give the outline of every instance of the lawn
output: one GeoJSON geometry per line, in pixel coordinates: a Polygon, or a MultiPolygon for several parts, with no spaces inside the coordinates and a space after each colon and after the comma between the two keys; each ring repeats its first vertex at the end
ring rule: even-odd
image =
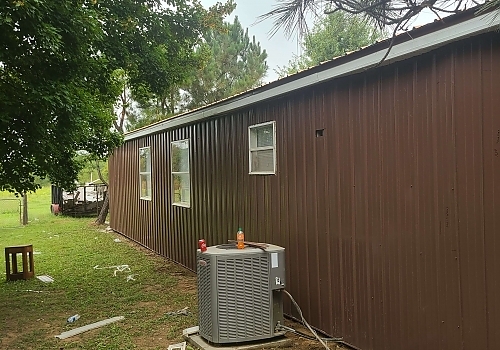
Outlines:
{"type": "Polygon", "coordinates": [[[54,216],[50,213],[50,188],[45,188],[28,197],[29,223],[26,227],[19,226],[18,201],[1,201],[13,196],[0,192],[0,244],[2,251],[5,246],[25,244],[32,244],[35,251],[35,271],[37,275],[48,274],[54,279],[54,283],[44,283],[35,278],[28,281],[5,282],[5,262],[0,266],[0,301],[0,349],[166,349],[168,345],[182,341],[181,336],[183,329],[197,324],[196,275],[138,246],[115,233],[93,225],[93,219],[83,219],[54,216]],[[60,341],[54,337],[64,331],[115,316],[125,316],[122,321],[60,341]],[[118,272],[113,277],[114,269],[94,269],[96,265],[103,267],[128,264],[131,271],[118,272]],[[189,315],[171,315],[167,313],[189,307],[189,315]],[[67,324],[66,319],[75,313],[82,316],[76,323],[67,324]],[[129,274],[136,280],[127,281],[129,274]],[[122,242],[114,242],[117,237],[122,242]]]}
{"type": "MultiPolygon", "coordinates": [[[[33,244],[36,275],[49,275],[54,279],[54,283],[44,283],[35,278],[27,281],[5,282],[5,262],[0,266],[0,350],[15,349],[167,349],[168,345],[181,342],[182,329],[197,325],[196,275],[113,232],[94,225],[92,218],[74,218],[51,215],[50,210],[50,188],[43,188],[35,194],[28,196],[29,224],[23,227],[19,222],[19,203],[12,194],[0,192],[0,248],[13,245],[33,244]],[[122,321],[63,340],[55,339],[56,335],[68,330],[116,316],[125,316],[122,321]],[[129,265],[130,271],[117,272],[112,268],[102,268],[116,265],[129,265]],[[66,320],[76,313],[82,317],[76,322],[68,324],[66,320]],[[176,315],[168,314],[188,307],[188,315],[176,315]],[[126,280],[131,275],[134,280],[126,280]]],[[[303,339],[290,334],[293,349],[315,350],[324,349],[318,343],[303,339]]],[[[302,325],[286,320],[288,326],[304,331],[302,325]]],[[[338,349],[331,343],[330,349],[338,349]]]]}

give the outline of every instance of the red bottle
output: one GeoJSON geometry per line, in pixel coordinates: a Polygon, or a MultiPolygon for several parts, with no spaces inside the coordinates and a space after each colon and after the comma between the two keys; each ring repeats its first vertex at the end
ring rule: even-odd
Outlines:
{"type": "Polygon", "coordinates": [[[206,243],[204,239],[200,239],[198,242],[198,245],[201,252],[205,252],[207,249],[206,243]]]}

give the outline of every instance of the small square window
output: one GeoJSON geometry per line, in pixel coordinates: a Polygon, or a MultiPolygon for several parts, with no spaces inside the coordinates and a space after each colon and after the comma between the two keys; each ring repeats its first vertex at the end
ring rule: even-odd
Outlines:
{"type": "Polygon", "coordinates": [[[171,164],[172,184],[172,203],[175,205],[190,207],[190,177],[189,154],[189,139],[171,142],[171,158],[172,166],[171,164]]]}
{"type": "Polygon", "coordinates": [[[276,146],[275,125],[275,121],[271,122],[255,125],[249,127],[249,160],[250,174],[276,174],[276,146]]]}
{"type": "Polygon", "coordinates": [[[140,190],[140,199],[151,200],[151,160],[150,147],[139,148],[139,168],[140,190]]]}

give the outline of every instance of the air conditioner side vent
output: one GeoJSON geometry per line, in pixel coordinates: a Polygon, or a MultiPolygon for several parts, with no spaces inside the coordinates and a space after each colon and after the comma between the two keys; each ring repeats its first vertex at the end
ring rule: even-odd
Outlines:
{"type": "Polygon", "coordinates": [[[212,337],[212,325],[211,292],[211,268],[210,259],[202,256],[198,255],[197,273],[198,277],[198,288],[199,320],[200,332],[210,338],[212,337]]]}

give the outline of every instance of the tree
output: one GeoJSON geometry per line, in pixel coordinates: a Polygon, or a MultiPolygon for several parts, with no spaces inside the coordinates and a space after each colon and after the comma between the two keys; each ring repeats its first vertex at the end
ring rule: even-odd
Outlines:
{"type": "Polygon", "coordinates": [[[197,50],[202,57],[207,51],[210,56],[203,68],[197,71],[194,77],[185,89],[187,93],[187,107],[191,109],[209,104],[260,85],[268,69],[266,62],[267,55],[266,51],[261,49],[260,43],[255,41],[255,37],[250,39],[248,29],[244,30],[236,16],[233,23],[225,23],[223,30],[212,30],[207,34],[205,45],[197,50]]]}
{"type": "MultiPolygon", "coordinates": [[[[121,110],[118,120],[114,126],[120,132],[124,132],[124,120],[128,117],[129,124],[133,116],[131,95],[144,104],[152,100],[160,101],[162,115],[166,110],[165,102],[176,87],[186,80],[192,70],[201,66],[203,59],[195,50],[207,30],[221,27],[223,18],[233,10],[236,5],[230,0],[224,4],[218,3],[206,11],[198,1],[170,0],[166,6],[159,0],[106,0],[97,5],[106,15],[102,22],[105,36],[101,46],[104,53],[119,71],[118,76],[121,85],[121,92],[118,104],[121,110]]],[[[109,207],[109,196],[106,197],[96,222],[98,224],[104,223],[109,207]]],[[[97,168],[101,181],[106,184],[101,174],[99,166],[97,168]]]]}
{"type": "Polygon", "coordinates": [[[260,85],[268,69],[266,62],[267,52],[260,47],[260,43],[255,41],[255,37],[251,40],[247,31],[243,29],[236,16],[233,23],[224,23],[222,27],[211,28],[204,34],[204,42],[196,50],[197,58],[204,63],[190,71],[185,83],[175,86],[161,93],[152,93],[148,91],[134,90],[134,96],[138,102],[140,112],[136,114],[131,113],[128,120],[128,131],[143,127],[172,116],[180,111],[197,108],[217,101],[260,85]]]}
{"type": "MultiPolygon", "coordinates": [[[[469,8],[480,4],[485,1],[478,0],[386,0],[277,0],[277,5],[271,11],[261,16],[260,20],[275,18],[274,25],[271,34],[283,28],[289,36],[297,30],[302,33],[307,32],[307,19],[310,14],[317,16],[321,12],[328,14],[342,12],[357,15],[363,15],[366,19],[380,28],[391,27],[394,35],[399,30],[406,30],[411,21],[426,8],[440,18],[441,14],[457,13],[465,8],[469,8]]],[[[500,8],[500,0],[490,0],[481,8],[487,10],[500,8]]]]}
{"type": "Polygon", "coordinates": [[[110,130],[114,120],[113,104],[123,88],[123,81],[115,75],[117,69],[123,69],[129,89],[150,91],[159,94],[184,80],[190,67],[202,66],[194,48],[199,45],[204,32],[222,25],[222,18],[234,8],[234,3],[218,4],[206,11],[198,1],[170,0],[166,6],[159,0],[62,0],[56,1],[36,0],[5,0],[0,3],[0,99],[0,189],[23,193],[36,190],[35,176],[48,177],[52,183],[67,189],[73,188],[80,166],[74,156],[79,149],[101,158],[106,158],[121,141],[121,134],[110,130]]]}
{"type": "Polygon", "coordinates": [[[126,121],[130,116],[132,109],[132,104],[133,102],[131,97],[130,88],[128,83],[128,79],[123,69],[117,69],[114,73],[116,78],[119,82],[120,86],[120,93],[114,107],[118,113],[118,117],[113,121],[113,125],[116,131],[122,134],[125,132],[125,125],[126,121]]]}
{"type": "Polygon", "coordinates": [[[178,86],[172,86],[169,91],[164,93],[160,97],[152,93],[148,93],[142,96],[132,96],[131,98],[136,98],[134,102],[137,108],[129,109],[127,113],[127,121],[126,123],[128,131],[135,130],[170,117],[175,115],[178,111],[182,110],[181,103],[182,101],[180,91],[178,86]]]}
{"type": "Polygon", "coordinates": [[[18,1],[8,0],[0,3],[0,90],[0,189],[21,193],[35,190],[38,186],[35,182],[35,176],[48,177],[53,183],[68,188],[72,187],[78,174],[79,166],[74,157],[76,150],[83,149],[102,157],[107,156],[120,141],[120,136],[110,131],[113,118],[110,107],[117,92],[116,87],[106,68],[106,59],[95,50],[95,40],[100,34],[98,17],[89,4],[84,4],[80,1],[63,0],[59,1],[18,1]]]}
{"type": "Polygon", "coordinates": [[[280,67],[277,71],[280,77],[295,73],[301,70],[317,65],[322,62],[329,60],[373,43],[377,40],[382,37],[382,32],[369,23],[359,15],[353,15],[338,12],[327,16],[323,15],[320,19],[316,21],[311,32],[306,33],[301,44],[304,50],[303,55],[294,57],[286,67],[280,67]]]}
{"type": "Polygon", "coordinates": [[[107,182],[108,176],[107,162],[87,154],[79,154],[76,159],[82,164],[82,168],[79,173],[78,178],[78,183],[83,184],[83,183],[94,182],[99,179],[99,172],[101,172],[102,179],[101,182],[107,182]]]}

